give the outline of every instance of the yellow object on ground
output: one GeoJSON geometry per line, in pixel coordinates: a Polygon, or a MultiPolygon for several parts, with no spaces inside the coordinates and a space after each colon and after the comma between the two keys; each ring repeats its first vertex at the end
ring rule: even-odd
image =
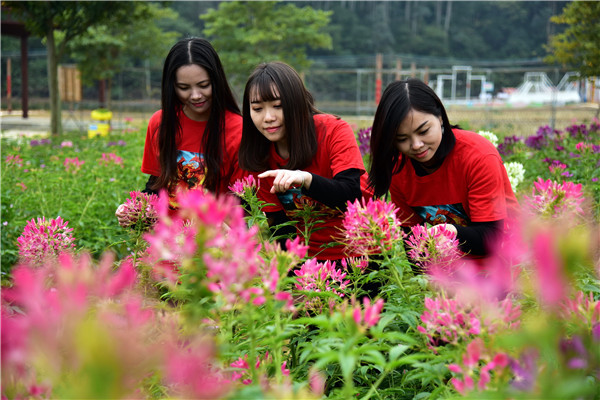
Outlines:
{"type": "Polygon", "coordinates": [[[111,129],[110,122],[112,118],[112,112],[108,110],[104,109],[95,109],[97,110],[92,110],[91,115],[92,120],[97,121],[89,125],[88,132],[88,138],[93,138],[99,136],[107,136],[111,129]]]}

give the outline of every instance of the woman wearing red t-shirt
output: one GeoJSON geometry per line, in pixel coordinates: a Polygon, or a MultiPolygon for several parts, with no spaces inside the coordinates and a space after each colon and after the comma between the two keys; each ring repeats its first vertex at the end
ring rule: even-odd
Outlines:
{"type": "Polygon", "coordinates": [[[361,187],[366,188],[367,180],[363,162],[353,130],[346,122],[332,115],[320,113],[315,107],[312,96],[307,90],[297,72],[288,65],[278,61],[259,65],[251,75],[246,85],[243,100],[243,131],[239,155],[240,168],[257,173],[260,179],[259,198],[268,203],[263,209],[273,227],[288,221],[295,221],[296,225],[279,228],[275,235],[290,234],[309,234],[309,256],[322,260],[337,260],[347,257],[345,246],[341,245],[343,213],[348,202],[363,197],[361,187]],[[309,225],[305,225],[306,220],[301,216],[310,208],[309,225]]]}
{"type": "Polygon", "coordinates": [[[392,202],[399,208],[399,216],[405,226],[428,223],[434,226],[429,229],[437,229],[435,225],[444,224],[447,229],[455,233],[461,250],[474,256],[483,256],[489,253],[493,244],[493,240],[504,227],[506,219],[518,213],[518,205],[501,158],[496,148],[486,139],[475,133],[462,130],[450,124],[445,108],[436,93],[426,84],[416,79],[393,82],[385,89],[375,115],[371,135],[371,161],[369,177],[375,196],[382,197],[390,193],[392,202]]]}
{"type": "MultiPolygon", "coordinates": [[[[209,42],[200,38],[189,38],[177,42],[171,49],[164,62],[161,92],[161,109],[151,117],[148,126],[141,171],[150,175],[144,192],[156,193],[162,189],[168,189],[172,207],[176,207],[175,200],[177,191],[204,188],[218,194],[227,192],[227,187],[242,175],[238,167],[237,156],[241,137],[242,119],[238,106],[227,81],[223,67],[217,53],[209,42]]],[[[121,205],[116,214],[120,223],[123,218],[121,205]]]]}

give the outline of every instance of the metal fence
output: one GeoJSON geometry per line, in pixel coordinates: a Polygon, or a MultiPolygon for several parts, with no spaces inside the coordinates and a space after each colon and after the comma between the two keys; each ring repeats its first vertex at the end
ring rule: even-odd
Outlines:
{"type": "MultiPolygon", "coordinates": [[[[342,62],[334,65],[317,61],[312,68],[302,74],[308,89],[313,93],[319,109],[351,119],[359,127],[370,125],[377,105],[377,99],[383,89],[391,82],[411,76],[422,79],[438,90],[448,110],[451,121],[470,129],[497,130],[504,134],[532,135],[540,125],[548,125],[561,129],[575,121],[583,122],[588,121],[598,115],[599,89],[580,88],[581,101],[573,104],[561,104],[557,102],[535,102],[526,106],[510,104],[497,95],[501,92],[499,82],[517,87],[523,83],[525,75],[532,73],[544,73],[550,85],[557,89],[566,72],[545,66],[533,65],[465,66],[454,67],[448,63],[440,67],[430,68],[411,63],[409,69],[403,69],[397,63],[396,68],[389,68],[389,63],[383,68],[346,68],[342,62]]],[[[162,67],[145,65],[120,71],[110,82],[109,99],[108,105],[117,117],[134,113],[143,119],[148,117],[160,107],[160,84],[162,67]]],[[[81,101],[75,103],[63,102],[63,110],[73,119],[84,121],[91,110],[98,107],[98,86],[83,87],[81,101]]],[[[30,109],[49,109],[47,83],[30,80],[29,101],[30,109]]],[[[20,105],[20,95],[18,63],[13,61],[13,85],[12,106],[17,109],[20,105]]],[[[45,67],[45,58],[33,53],[30,69],[45,67]]],[[[2,110],[7,109],[6,86],[2,81],[2,110]]],[[[4,77],[7,56],[2,54],[2,68],[4,77]]],[[[239,88],[233,88],[238,99],[243,98],[239,88]]]]}

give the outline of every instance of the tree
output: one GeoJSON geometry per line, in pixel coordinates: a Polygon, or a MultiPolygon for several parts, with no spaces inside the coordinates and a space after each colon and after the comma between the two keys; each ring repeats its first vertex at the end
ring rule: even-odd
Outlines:
{"type": "Polygon", "coordinates": [[[591,77],[600,76],[600,35],[600,2],[588,1],[575,1],[567,4],[561,15],[552,17],[551,21],[557,24],[564,24],[569,25],[564,32],[552,36],[546,49],[551,54],[544,59],[550,63],[558,62],[564,66],[577,70],[582,77],[591,77]]]}
{"type": "MultiPolygon", "coordinates": [[[[97,80],[102,84],[107,81],[107,92],[106,99],[110,100],[110,90],[112,77],[125,67],[133,64],[137,61],[143,60],[149,63],[161,63],[170,48],[179,36],[178,32],[164,32],[162,26],[177,21],[179,15],[175,11],[161,7],[160,4],[136,2],[136,7],[127,24],[102,25],[90,27],[87,32],[71,41],[68,46],[69,52],[81,71],[83,82],[89,84],[97,80]]],[[[111,105],[105,103],[101,90],[99,102],[102,107],[111,105]]]]}
{"type": "Polygon", "coordinates": [[[259,63],[276,60],[287,62],[300,72],[309,67],[310,63],[306,54],[307,48],[331,48],[331,36],[323,31],[329,22],[331,12],[316,10],[308,6],[300,8],[292,4],[269,1],[265,2],[222,2],[217,9],[212,9],[200,17],[205,23],[204,33],[218,52],[233,86],[244,82],[254,67],[259,63]]]}
{"type": "Polygon", "coordinates": [[[135,2],[117,2],[109,1],[103,2],[31,1],[23,2],[3,2],[2,5],[7,7],[15,18],[21,20],[32,35],[42,38],[46,41],[48,68],[48,79],[51,113],[51,134],[56,135],[62,133],[61,104],[58,88],[58,63],[65,54],[66,46],[70,41],[86,32],[90,27],[114,24],[127,24],[133,12],[137,6],[135,2]]]}

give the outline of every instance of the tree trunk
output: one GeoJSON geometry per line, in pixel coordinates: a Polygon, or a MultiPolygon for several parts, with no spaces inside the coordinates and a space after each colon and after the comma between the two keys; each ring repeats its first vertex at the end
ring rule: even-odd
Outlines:
{"type": "Polygon", "coordinates": [[[99,99],[98,97],[99,104],[99,108],[106,108],[106,80],[101,78],[98,82],[98,90],[99,99]]]}
{"type": "Polygon", "coordinates": [[[112,106],[111,101],[112,95],[111,97],[112,85],[112,78],[106,78],[106,108],[110,110],[112,106]]]}
{"type": "Polygon", "coordinates": [[[54,29],[50,28],[46,37],[47,43],[48,76],[49,82],[49,91],[51,116],[50,127],[52,135],[60,135],[62,132],[61,109],[61,104],[58,86],[58,62],[56,44],[54,34],[54,29]]]}
{"type": "Polygon", "coordinates": [[[447,3],[445,19],[444,30],[447,38],[449,34],[452,10],[452,1],[448,1],[447,3]]]}

